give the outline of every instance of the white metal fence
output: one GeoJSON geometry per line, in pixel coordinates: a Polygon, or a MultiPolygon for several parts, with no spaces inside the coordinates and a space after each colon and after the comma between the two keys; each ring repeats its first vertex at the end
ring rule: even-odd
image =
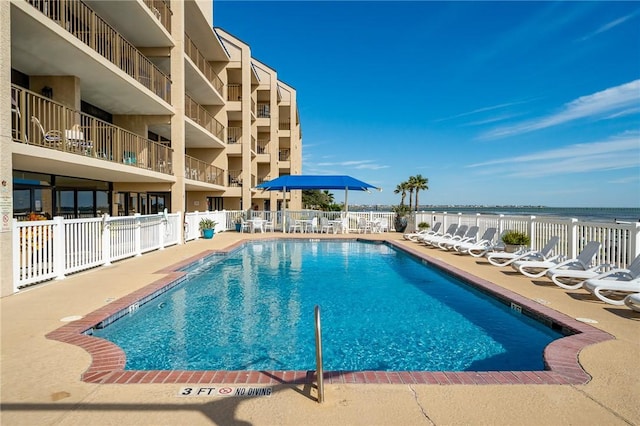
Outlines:
{"type": "Polygon", "coordinates": [[[105,215],[99,218],[79,219],[64,219],[60,217],[44,221],[13,221],[13,277],[14,293],[26,286],[39,282],[54,279],[62,279],[68,274],[103,265],[107,265],[117,260],[140,255],[151,250],[161,249],[181,242],[182,213],[167,214],[167,212],[153,215],[121,217],[112,217],[105,215]]]}
{"type": "MultiPolygon", "coordinates": [[[[66,275],[166,247],[200,238],[199,222],[203,217],[217,221],[215,232],[234,230],[237,218],[242,217],[246,220],[256,217],[273,221],[275,230],[283,230],[283,222],[325,217],[331,221],[345,216],[345,212],[324,212],[305,210],[300,211],[235,211],[195,212],[185,213],[165,213],[143,216],[111,217],[107,215],[99,218],[67,219],[60,217],[44,221],[13,221],[13,277],[14,291],[39,282],[55,279],[62,279],[66,275]]],[[[444,230],[451,223],[479,226],[479,236],[490,226],[498,229],[496,240],[504,230],[519,230],[531,236],[531,246],[535,249],[541,248],[551,236],[557,235],[561,240],[555,252],[571,258],[576,257],[589,240],[601,242],[601,248],[595,259],[596,264],[606,263],[625,268],[640,252],[640,223],[600,223],[550,217],[458,214],[450,214],[439,212],[417,212],[408,216],[408,232],[415,230],[421,221],[431,224],[440,221],[444,230]]],[[[395,216],[393,212],[376,212],[350,212],[346,214],[349,230],[357,231],[359,218],[364,218],[370,221],[385,219],[392,231],[395,216]]]]}
{"type": "Polygon", "coordinates": [[[606,263],[624,268],[640,253],[640,223],[611,223],[582,221],[575,219],[565,219],[554,217],[518,216],[467,214],[449,214],[445,212],[415,212],[409,220],[409,231],[415,230],[420,222],[425,222],[432,226],[436,222],[442,222],[442,229],[453,223],[460,225],[479,226],[479,236],[489,227],[497,227],[496,240],[503,231],[510,230],[517,230],[528,234],[531,239],[531,248],[536,249],[541,249],[552,236],[558,236],[560,240],[555,253],[561,254],[569,258],[575,258],[589,241],[596,241],[601,243],[601,247],[594,260],[594,264],[601,264],[606,263]]]}

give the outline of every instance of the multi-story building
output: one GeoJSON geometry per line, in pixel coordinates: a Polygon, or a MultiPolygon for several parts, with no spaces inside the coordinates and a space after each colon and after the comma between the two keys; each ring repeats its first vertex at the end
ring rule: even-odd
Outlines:
{"type": "MultiPolygon", "coordinates": [[[[277,210],[285,194],[257,191],[254,185],[284,174],[301,174],[301,135],[295,89],[279,80],[274,69],[252,58],[249,46],[225,31],[213,28],[213,2],[200,0],[82,0],[13,0],[0,3],[0,89],[7,100],[0,108],[1,178],[0,213],[3,217],[1,242],[4,273],[10,268],[10,220],[35,212],[44,216],[85,217],[155,213],[164,210],[177,211],[246,209],[277,210]]],[[[300,194],[293,195],[289,207],[300,208],[300,194]]]]}

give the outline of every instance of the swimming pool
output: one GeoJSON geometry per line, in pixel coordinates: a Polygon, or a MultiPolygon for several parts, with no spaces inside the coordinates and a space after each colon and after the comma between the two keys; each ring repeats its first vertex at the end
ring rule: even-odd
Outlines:
{"type": "Polygon", "coordinates": [[[188,279],[168,292],[146,304],[132,309],[130,314],[102,329],[94,329],[93,335],[114,341],[127,355],[126,370],[306,370],[315,368],[313,332],[313,305],[322,306],[325,369],[348,371],[446,371],[543,370],[542,352],[546,345],[563,335],[482,294],[438,269],[425,266],[420,260],[388,245],[348,241],[313,241],[273,240],[247,244],[227,256],[210,256],[211,262],[200,262],[189,269],[188,279]],[[167,326],[159,326],[168,319],[167,326]]]}

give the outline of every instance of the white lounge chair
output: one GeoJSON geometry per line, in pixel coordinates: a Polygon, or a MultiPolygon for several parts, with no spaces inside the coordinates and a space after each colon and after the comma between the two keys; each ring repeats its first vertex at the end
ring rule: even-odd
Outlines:
{"type": "Polygon", "coordinates": [[[450,239],[445,241],[441,241],[438,245],[441,249],[448,250],[453,249],[456,245],[465,242],[472,242],[476,240],[478,231],[479,231],[479,226],[470,226],[467,231],[462,237],[455,236],[450,239]]]}
{"type": "Polygon", "coordinates": [[[624,300],[624,304],[633,310],[637,312],[640,312],[640,293],[634,293],[627,295],[624,300]]]}
{"type": "Polygon", "coordinates": [[[566,269],[583,270],[588,270],[593,259],[600,248],[601,244],[596,241],[590,241],[587,244],[575,259],[568,259],[561,262],[562,256],[553,260],[531,261],[522,260],[514,262],[511,265],[515,270],[531,278],[538,278],[543,276],[550,270],[566,269]]]}
{"type": "Polygon", "coordinates": [[[545,246],[539,251],[530,249],[526,249],[515,253],[501,252],[493,252],[487,254],[487,259],[489,263],[495,266],[506,266],[516,261],[527,260],[533,260],[552,261],[558,257],[557,255],[552,257],[551,254],[560,240],[558,236],[552,236],[545,246]]]}
{"type": "Polygon", "coordinates": [[[581,288],[586,280],[590,278],[595,278],[599,275],[603,276],[612,275],[619,275],[623,272],[628,273],[630,277],[636,277],[640,276],[640,255],[638,255],[626,269],[612,269],[612,264],[602,264],[586,270],[564,270],[560,269],[547,271],[547,275],[558,286],[565,289],[573,290],[581,288]],[[609,274],[605,274],[608,269],[611,269],[609,274]]]}
{"type": "Polygon", "coordinates": [[[596,278],[587,279],[583,284],[583,288],[593,294],[601,300],[606,303],[620,306],[625,304],[625,299],[629,294],[640,293],[640,277],[636,277],[628,280],[622,280],[612,279],[604,277],[606,273],[596,278]],[[611,296],[616,296],[619,298],[612,298],[611,296]]]}
{"type": "Polygon", "coordinates": [[[585,280],[582,287],[595,295],[604,302],[616,305],[620,305],[624,304],[624,299],[628,293],[640,293],[640,259],[640,255],[630,264],[628,269],[624,268],[613,269],[609,271],[592,278],[585,280]],[[610,299],[609,295],[623,295],[618,299],[610,299]]]}
{"type": "Polygon", "coordinates": [[[418,236],[417,238],[419,242],[428,245],[431,240],[436,240],[446,235],[453,236],[458,226],[457,224],[452,224],[442,233],[437,233],[429,235],[429,234],[418,236]]]}
{"type": "Polygon", "coordinates": [[[440,228],[442,224],[441,222],[436,222],[430,229],[428,228],[424,230],[416,232],[403,234],[403,238],[410,241],[414,241],[414,242],[418,240],[418,237],[426,235],[434,235],[438,233],[440,228]]]}
{"type": "Polygon", "coordinates": [[[480,257],[484,255],[486,251],[490,250],[498,228],[492,227],[486,229],[484,233],[478,241],[474,242],[470,241],[466,242],[462,242],[454,246],[455,250],[462,254],[469,254],[475,257],[480,257]]]}
{"type": "Polygon", "coordinates": [[[459,225],[453,234],[446,234],[440,237],[433,238],[425,241],[425,244],[435,247],[437,247],[441,242],[449,240],[455,237],[462,238],[466,233],[469,225],[459,225]]]}

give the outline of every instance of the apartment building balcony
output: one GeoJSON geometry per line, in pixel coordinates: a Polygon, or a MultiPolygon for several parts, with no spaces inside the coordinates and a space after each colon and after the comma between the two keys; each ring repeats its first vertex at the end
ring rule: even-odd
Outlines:
{"type": "Polygon", "coordinates": [[[185,97],[185,114],[187,118],[185,129],[185,146],[188,148],[223,148],[227,145],[224,142],[224,126],[218,121],[213,116],[206,108],[195,101],[187,94],[185,97]]]}
{"type": "Polygon", "coordinates": [[[242,178],[242,170],[228,170],[228,187],[242,187],[243,183],[242,178]]]}
{"type": "Polygon", "coordinates": [[[258,162],[269,162],[270,160],[269,150],[268,148],[269,140],[265,139],[260,139],[260,137],[257,141],[256,147],[257,159],[258,162]]]}
{"type": "Polygon", "coordinates": [[[224,172],[222,169],[193,157],[185,155],[185,177],[186,181],[185,186],[187,190],[196,190],[211,189],[211,185],[215,185],[221,187],[218,189],[223,189],[224,183],[224,172]]]}
{"type": "Polygon", "coordinates": [[[17,144],[13,147],[13,165],[15,169],[21,170],[80,177],[113,182],[175,182],[171,163],[173,151],[170,147],[153,141],[79,111],[71,109],[28,90],[12,85],[11,90],[11,129],[13,141],[17,144]]]}
{"type": "Polygon", "coordinates": [[[290,120],[288,120],[280,119],[278,127],[278,135],[281,137],[290,137],[291,135],[291,124],[290,120]]]}
{"type": "MultiPolygon", "coordinates": [[[[131,114],[167,115],[174,113],[170,102],[171,80],[120,33],[98,14],[82,2],[73,0],[61,1],[29,0],[11,2],[12,23],[11,30],[12,49],[11,66],[21,73],[32,76],[76,76],[83,100],[113,114],[131,114]]],[[[149,13],[146,6],[138,4],[147,15],[147,19],[142,19],[138,25],[147,28],[162,28],[155,17],[149,13]]],[[[155,41],[167,44],[172,42],[166,36],[155,41]]]]}
{"type": "Polygon", "coordinates": [[[185,34],[185,63],[186,87],[193,99],[202,104],[220,105],[224,104],[223,90],[224,84],[211,65],[208,60],[189,36],[185,34]]]}
{"type": "Polygon", "coordinates": [[[291,165],[291,153],[290,149],[286,148],[284,149],[279,149],[278,156],[278,167],[281,169],[290,169],[291,165]]]}

